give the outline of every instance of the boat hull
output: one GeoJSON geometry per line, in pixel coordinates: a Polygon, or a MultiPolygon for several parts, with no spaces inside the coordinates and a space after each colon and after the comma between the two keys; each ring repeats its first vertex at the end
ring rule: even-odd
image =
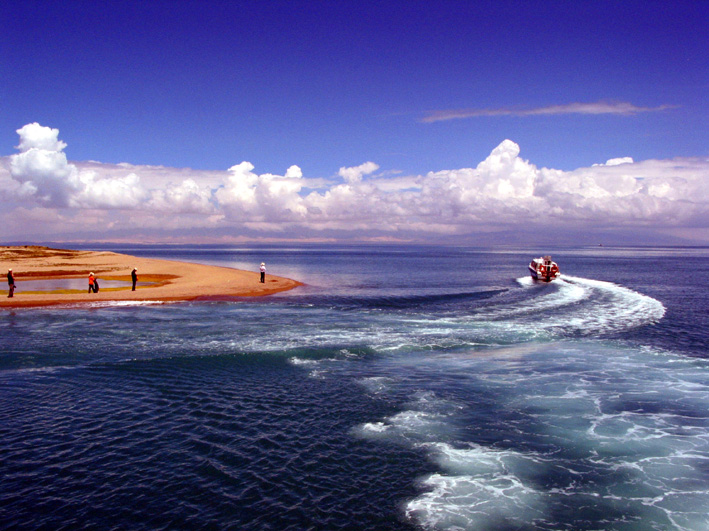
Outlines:
{"type": "Polygon", "coordinates": [[[549,282],[559,277],[560,273],[559,272],[555,273],[542,273],[533,268],[529,265],[529,269],[532,279],[542,281],[549,282]]]}
{"type": "Polygon", "coordinates": [[[552,261],[551,256],[546,256],[534,259],[528,264],[528,268],[533,279],[546,282],[552,281],[560,276],[560,271],[556,262],[552,261]]]}

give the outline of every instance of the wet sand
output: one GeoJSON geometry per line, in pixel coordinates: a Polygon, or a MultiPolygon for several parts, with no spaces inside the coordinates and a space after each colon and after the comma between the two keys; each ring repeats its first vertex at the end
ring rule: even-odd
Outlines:
{"type": "MultiPolygon", "coordinates": [[[[37,246],[17,246],[13,247],[0,247],[0,272],[5,275],[8,269],[12,269],[17,288],[13,297],[0,296],[0,308],[96,303],[108,303],[112,301],[153,301],[158,302],[225,299],[264,296],[292,289],[303,284],[296,281],[267,274],[265,283],[260,283],[260,273],[239,270],[230,268],[167,260],[136,257],[112,252],[64,250],[37,246]],[[86,280],[86,288],[82,290],[30,291],[23,288],[22,281],[82,278],[86,280]],[[126,282],[126,287],[114,288],[100,288],[98,293],[88,293],[88,276],[91,271],[98,280],[113,280],[126,282]],[[131,291],[131,270],[137,267],[138,285],[136,291],[131,291]]],[[[3,277],[4,287],[8,287],[3,277]]]]}

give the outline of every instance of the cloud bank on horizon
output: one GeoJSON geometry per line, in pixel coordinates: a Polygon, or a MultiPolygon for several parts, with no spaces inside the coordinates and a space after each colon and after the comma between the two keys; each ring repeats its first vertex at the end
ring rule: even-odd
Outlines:
{"type": "Polygon", "coordinates": [[[580,234],[609,232],[675,234],[709,242],[709,159],[699,158],[635,161],[626,156],[572,171],[540,168],[520,157],[520,146],[506,138],[476,167],[434,171],[421,175],[405,176],[381,169],[375,162],[367,161],[356,167],[343,167],[330,178],[307,178],[296,164],[289,167],[282,175],[258,174],[251,162],[244,161],[222,172],[95,162],[69,162],[58,130],[32,122],[17,130],[19,136],[18,153],[0,159],[2,240],[41,240],[233,242],[258,239],[311,240],[343,239],[367,241],[475,241],[475,235],[514,231],[533,236],[576,238],[580,234]]]}

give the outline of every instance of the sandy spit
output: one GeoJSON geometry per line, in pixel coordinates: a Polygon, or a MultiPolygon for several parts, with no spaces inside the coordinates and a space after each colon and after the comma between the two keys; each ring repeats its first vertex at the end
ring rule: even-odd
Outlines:
{"type": "Polygon", "coordinates": [[[224,299],[264,296],[292,289],[303,284],[297,281],[267,274],[265,283],[260,283],[258,272],[243,271],[230,268],[167,260],[136,257],[112,252],[64,250],[38,246],[0,247],[0,267],[3,275],[12,268],[17,289],[13,298],[0,296],[0,308],[107,303],[114,301],[153,301],[158,302],[224,299]],[[65,278],[87,278],[86,290],[63,290],[59,292],[23,292],[21,282],[25,280],[58,279],[65,278]],[[95,294],[88,294],[88,276],[91,271],[100,280],[119,280],[129,282],[133,267],[137,268],[139,286],[133,292],[129,283],[126,288],[101,289],[95,294]],[[151,282],[151,285],[141,286],[140,282],[151,282]]]}

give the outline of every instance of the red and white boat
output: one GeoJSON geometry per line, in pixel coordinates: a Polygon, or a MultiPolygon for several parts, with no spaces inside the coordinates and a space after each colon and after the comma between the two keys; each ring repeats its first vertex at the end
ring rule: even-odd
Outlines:
{"type": "Polygon", "coordinates": [[[558,265],[548,255],[543,257],[533,259],[528,266],[533,279],[548,282],[560,277],[560,271],[558,265]]]}

